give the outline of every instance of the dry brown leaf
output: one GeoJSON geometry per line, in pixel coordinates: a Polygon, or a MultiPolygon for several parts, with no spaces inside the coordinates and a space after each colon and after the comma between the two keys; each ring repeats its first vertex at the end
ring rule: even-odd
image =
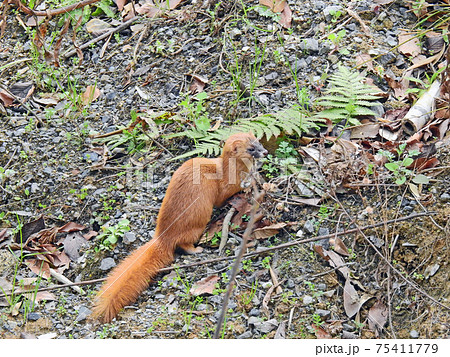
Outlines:
{"type": "Polygon", "coordinates": [[[83,105],[87,105],[91,103],[95,100],[101,95],[101,91],[100,90],[97,86],[93,86],[89,85],[88,87],[87,85],[86,91],[81,95],[83,105]]]}
{"type": "Polygon", "coordinates": [[[89,240],[93,237],[94,237],[98,235],[98,232],[92,230],[90,231],[82,236],[84,237],[83,238],[87,239],[85,240],[89,240]]]}
{"type": "Polygon", "coordinates": [[[288,29],[291,28],[292,20],[292,12],[287,2],[286,2],[285,6],[282,12],[281,11],[281,16],[279,22],[281,26],[288,29]]]}
{"type": "Polygon", "coordinates": [[[387,308],[382,302],[378,300],[370,309],[368,315],[368,324],[370,329],[375,332],[376,337],[378,337],[381,332],[383,327],[385,324],[387,320],[388,314],[387,308]]]}
{"type": "Polygon", "coordinates": [[[116,4],[119,12],[121,12],[123,9],[127,1],[128,0],[116,0],[116,4]]]}
{"type": "Polygon", "coordinates": [[[371,56],[368,54],[358,54],[356,57],[356,66],[359,70],[362,66],[366,66],[368,69],[369,70],[375,72],[373,65],[371,56]]]}
{"type": "Polygon", "coordinates": [[[379,132],[380,127],[380,123],[370,123],[368,124],[364,124],[356,126],[351,129],[351,134],[350,138],[352,139],[356,139],[373,138],[377,136],[379,132]]]}
{"type": "Polygon", "coordinates": [[[415,57],[419,55],[421,53],[420,42],[417,36],[415,36],[412,34],[405,31],[401,31],[398,37],[399,44],[400,44],[398,48],[399,52],[409,57],[415,57]]]}
{"type": "Polygon", "coordinates": [[[199,93],[203,91],[207,83],[209,82],[208,79],[197,75],[189,75],[192,77],[192,81],[190,86],[189,89],[192,94],[194,94],[199,93]]]}
{"type": "MultiPolygon", "coordinates": [[[[345,256],[349,256],[348,250],[344,243],[339,237],[335,237],[333,240],[333,247],[336,252],[340,254],[345,256]]],[[[332,241],[330,238],[330,242],[332,241]]]]}
{"type": "Polygon", "coordinates": [[[314,324],[311,325],[315,332],[316,337],[319,339],[331,339],[332,337],[322,326],[318,326],[314,324]]]}
{"type": "Polygon", "coordinates": [[[192,288],[190,290],[190,294],[194,296],[198,296],[207,294],[212,295],[215,288],[215,284],[220,280],[220,277],[216,275],[212,275],[193,284],[192,288]]]}
{"type": "Polygon", "coordinates": [[[79,231],[86,229],[86,227],[77,223],[73,222],[69,222],[67,223],[58,229],[59,234],[60,233],[64,232],[66,233],[70,232],[79,231]]]}
{"type": "Polygon", "coordinates": [[[286,4],[287,4],[286,0],[261,0],[259,1],[260,5],[268,6],[266,7],[270,8],[274,13],[279,13],[284,10],[286,4]]]}
{"type": "Polygon", "coordinates": [[[277,234],[278,234],[279,230],[283,228],[288,224],[285,223],[278,223],[260,228],[254,230],[252,234],[254,238],[259,239],[263,239],[271,237],[277,234]]]}
{"type": "Polygon", "coordinates": [[[6,91],[2,90],[0,90],[0,99],[5,107],[10,107],[14,101],[14,97],[10,96],[6,91]]]}
{"type": "Polygon", "coordinates": [[[365,302],[366,302],[373,297],[369,295],[364,294],[360,297],[350,281],[350,279],[347,279],[344,288],[344,292],[343,296],[344,302],[344,309],[348,317],[352,317],[358,312],[365,302]]]}

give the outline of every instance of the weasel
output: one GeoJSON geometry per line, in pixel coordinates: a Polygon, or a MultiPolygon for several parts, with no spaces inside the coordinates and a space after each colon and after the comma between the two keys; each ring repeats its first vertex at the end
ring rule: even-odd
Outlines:
{"type": "Polygon", "coordinates": [[[221,207],[228,198],[241,190],[241,181],[251,169],[254,159],[264,157],[268,153],[252,133],[239,133],[230,136],[226,141],[220,157],[211,159],[205,158],[195,158],[187,161],[175,171],[169,184],[158,215],[154,237],[144,245],[133,252],[112,271],[99,292],[94,304],[93,317],[104,323],[109,322],[115,317],[123,307],[136,301],[138,297],[148,286],[160,269],[170,264],[174,259],[175,250],[180,247],[187,255],[202,252],[202,247],[195,247],[212,215],[213,207],[221,207]]]}

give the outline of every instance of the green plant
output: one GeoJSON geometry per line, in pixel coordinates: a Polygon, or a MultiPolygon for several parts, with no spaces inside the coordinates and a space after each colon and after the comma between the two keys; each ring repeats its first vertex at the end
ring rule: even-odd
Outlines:
{"type": "Polygon", "coordinates": [[[185,109],[184,111],[187,115],[190,120],[195,124],[195,128],[201,132],[206,132],[210,127],[210,121],[208,117],[208,114],[204,105],[204,100],[208,98],[207,92],[201,92],[194,96],[195,103],[191,101],[188,95],[186,97],[180,104],[185,109]]]}
{"type": "Polygon", "coordinates": [[[261,262],[262,266],[266,269],[270,269],[270,262],[271,258],[268,256],[264,258],[261,262]]]}
{"type": "Polygon", "coordinates": [[[329,87],[324,91],[325,95],[316,100],[315,104],[321,106],[330,107],[315,114],[316,118],[325,118],[329,119],[335,124],[345,120],[345,128],[349,125],[358,125],[359,121],[357,117],[363,115],[368,115],[372,116],[376,114],[368,107],[372,106],[372,101],[377,99],[372,88],[367,85],[362,83],[358,73],[352,72],[345,67],[340,65],[338,71],[329,78],[329,87]]]}
{"type": "Polygon", "coordinates": [[[124,233],[128,232],[130,229],[129,225],[130,221],[127,219],[121,219],[116,225],[112,226],[102,226],[102,232],[97,239],[101,241],[101,245],[105,248],[109,248],[111,245],[116,244],[119,238],[123,237],[124,233]]]}
{"type": "Polygon", "coordinates": [[[312,316],[312,323],[316,325],[317,326],[322,326],[320,325],[324,324],[324,320],[323,322],[321,316],[316,313],[315,312],[312,316]]]}
{"type": "Polygon", "coordinates": [[[418,78],[410,77],[406,77],[406,79],[422,86],[422,88],[408,88],[405,93],[416,93],[417,97],[421,97],[431,86],[433,83],[443,71],[447,69],[447,66],[443,66],[443,67],[434,72],[431,76],[429,75],[425,72],[426,81],[423,80],[418,78]]]}
{"type": "Polygon", "coordinates": [[[182,132],[166,135],[165,138],[171,138],[184,136],[189,137],[196,141],[196,149],[183,154],[176,157],[170,160],[175,160],[197,155],[210,155],[219,156],[221,149],[221,141],[224,140],[234,133],[252,131],[258,139],[264,136],[269,140],[273,136],[278,137],[282,131],[290,135],[295,133],[300,136],[311,129],[319,129],[318,123],[324,121],[319,118],[308,118],[304,116],[298,106],[294,106],[276,113],[262,115],[255,118],[238,120],[235,124],[230,127],[223,127],[211,132],[206,132],[195,129],[189,129],[182,132]]]}
{"type": "Polygon", "coordinates": [[[350,52],[345,48],[340,48],[340,44],[345,36],[347,34],[346,33],[345,29],[342,29],[336,33],[330,33],[327,38],[329,39],[334,46],[334,50],[333,51],[337,50],[343,55],[348,55],[350,52]]]}
{"type": "Polygon", "coordinates": [[[415,161],[411,156],[416,156],[421,153],[417,150],[411,150],[405,153],[405,149],[407,144],[403,142],[396,150],[397,156],[399,159],[395,161],[395,155],[388,151],[384,150],[379,150],[378,154],[387,158],[388,162],[384,165],[394,176],[395,182],[397,185],[401,185],[405,183],[408,177],[412,177],[412,182],[419,184],[425,184],[429,183],[429,178],[422,174],[417,174],[413,176],[413,171],[407,168],[409,166],[415,161]]]}
{"type": "Polygon", "coordinates": [[[257,280],[253,282],[252,281],[252,286],[250,292],[251,293],[241,295],[241,300],[243,304],[244,305],[248,305],[253,299],[256,293],[258,285],[258,281],[257,280]]]}

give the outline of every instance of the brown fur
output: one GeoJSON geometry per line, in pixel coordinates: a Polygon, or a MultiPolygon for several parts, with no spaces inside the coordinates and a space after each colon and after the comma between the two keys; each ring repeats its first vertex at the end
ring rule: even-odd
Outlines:
{"type": "Polygon", "coordinates": [[[173,261],[175,249],[180,248],[190,254],[201,252],[202,248],[193,246],[198,241],[211,217],[213,206],[219,207],[230,197],[241,190],[242,176],[249,172],[253,163],[253,158],[263,157],[267,152],[251,133],[239,133],[229,137],[225,143],[222,154],[219,158],[210,159],[204,158],[197,158],[186,161],[173,175],[162,203],[158,216],[154,238],[131,254],[113,270],[97,296],[94,309],[93,316],[104,322],[110,322],[124,306],[133,303],[155,277],[160,269],[168,265],[173,261]]]}

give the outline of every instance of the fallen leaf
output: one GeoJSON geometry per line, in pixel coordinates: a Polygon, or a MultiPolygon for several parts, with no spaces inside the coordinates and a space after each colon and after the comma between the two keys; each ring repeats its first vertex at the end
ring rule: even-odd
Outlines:
{"type": "Polygon", "coordinates": [[[254,230],[252,234],[254,238],[259,239],[263,239],[271,237],[277,234],[278,234],[279,230],[287,226],[287,224],[285,223],[278,223],[260,228],[254,230]]]}
{"type": "Polygon", "coordinates": [[[101,93],[100,89],[96,86],[95,85],[93,86],[89,85],[88,87],[87,85],[86,91],[81,95],[83,105],[87,105],[91,103],[98,98],[101,94],[101,93]]]}
{"type": "Polygon", "coordinates": [[[311,325],[315,332],[316,337],[319,339],[331,339],[332,337],[323,327],[313,324],[311,325]]]}
{"type": "Polygon", "coordinates": [[[381,331],[387,320],[388,313],[387,308],[382,302],[378,300],[370,309],[368,315],[368,324],[370,329],[375,332],[376,337],[380,336],[381,331]]]}
{"type": "Polygon", "coordinates": [[[358,312],[365,302],[372,298],[372,296],[364,294],[361,298],[351,283],[349,278],[347,279],[344,286],[344,292],[343,296],[344,304],[344,309],[348,317],[352,317],[358,312]]]}
{"type": "Polygon", "coordinates": [[[83,238],[87,239],[85,240],[89,240],[93,237],[94,237],[98,235],[98,232],[92,230],[90,231],[82,236],[84,237],[83,238]]]}
{"type": "Polygon", "coordinates": [[[121,12],[123,9],[127,1],[128,0],[116,0],[116,4],[119,12],[121,12]]]}
{"type": "Polygon", "coordinates": [[[91,33],[95,36],[98,36],[107,32],[111,30],[112,28],[109,23],[105,21],[95,18],[89,21],[85,24],[87,33],[91,33]]]}
{"type": "Polygon", "coordinates": [[[350,138],[353,139],[373,138],[377,136],[379,132],[380,127],[380,123],[369,123],[367,124],[357,125],[351,129],[351,134],[350,138]]]}
{"type": "Polygon", "coordinates": [[[279,22],[281,26],[288,29],[291,28],[292,18],[292,12],[287,2],[286,2],[283,10],[281,13],[280,19],[279,22]]]}
{"type": "Polygon", "coordinates": [[[190,290],[190,294],[194,296],[198,296],[208,294],[208,295],[212,295],[215,288],[215,284],[220,280],[220,277],[216,275],[212,275],[193,284],[192,288],[190,290]]]}
{"type": "Polygon", "coordinates": [[[358,54],[356,57],[356,68],[359,69],[363,66],[366,66],[369,71],[375,72],[372,61],[372,57],[368,54],[358,54]]]}
{"type": "Polygon", "coordinates": [[[410,57],[415,57],[419,55],[421,53],[420,42],[417,36],[415,36],[412,34],[405,31],[401,31],[398,37],[399,44],[398,51],[406,56],[410,57]]]}
{"type": "Polygon", "coordinates": [[[282,321],[279,325],[275,334],[274,339],[285,339],[285,330],[286,322],[284,321],[282,321]]]}
{"type": "Polygon", "coordinates": [[[13,102],[14,102],[14,98],[5,91],[4,90],[0,90],[0,99],[5,107],[9,107],[12,106],[13,102]]]}
{"type": "Polygon", "coordinates": [[[260,0],[259,2],[261,6],[262,5],[266,6],[276,13],[279,13],[284,10],[286,4],[287,4],[286,0],[260,0]]]}
{"type": "Polygon", "coordinates": [[[15,236],[15,242],[19,243],[23,243],[27,241],[30,236],[44,229],[45,229],[45,223],[42,215],[37,219],[24,224],[22,228],[15,236]]]}
{"type": "MultiPolygon", "coordinates": [[[[333,245],[334,251],[335,251],[340,254],[345,256],[349,256],[349,253],[347,248],[344,243],[339,237],[335,237],[333,240],[333,245]]],[[[331,238],[330,241],[331,243],[331,238]]]]}
{"type": "Polygon", "coordinates": [[[64,232],[68,233],[70,232],[81,231],[85,229],[86,229],[86,227],[77,223],[73,222],[69,222],[62,226],[63,227],[58,228],[58,232],[60,233],[64,232]]]}

